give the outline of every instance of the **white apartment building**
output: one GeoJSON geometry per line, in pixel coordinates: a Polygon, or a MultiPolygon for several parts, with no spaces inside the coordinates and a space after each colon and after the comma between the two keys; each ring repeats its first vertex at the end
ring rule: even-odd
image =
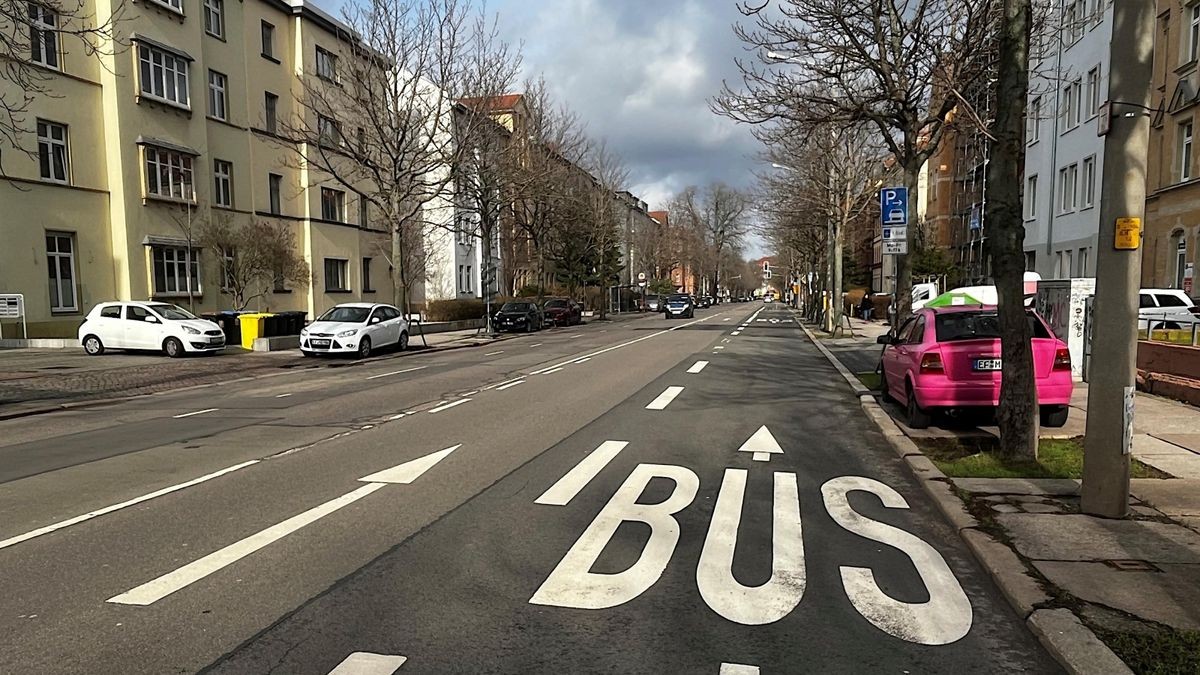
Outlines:
{"type": "Polygon", "coordinates": [[[1099,190],[1102,183],[1105,138],[1097,136],[1097,119],[1108,90],[1110,40],[1112,33],[1112,0],[1055,0],[1051,16],[1031,55],[1030,96],[1028,101],[1024,196],[1026,268],[1048,278],[1094,277],[1099,223],[1099,190]]]}

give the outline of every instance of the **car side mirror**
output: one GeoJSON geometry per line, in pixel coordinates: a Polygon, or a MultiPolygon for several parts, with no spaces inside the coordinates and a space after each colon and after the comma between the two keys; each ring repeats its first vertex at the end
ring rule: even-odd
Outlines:
{"type": "Polygon", "coordinates": [[[144,321],[148,323],[159,323],[159,322],[156,316],[151,315],[145,317],[144,321]]]}
{"type": "Polygon", "coordinates": [[[377,316],[371,318],[369,323],[373,325],[373,324],[377,324],[381,322],[381,318],[377,316]]]}
{"type": "Polygon", "coordinates": [[[892,335],[888,334],[884,334],[877,337],[876,342],[882,345],[891,345],[895,343],[895,339],[892,335]]]}

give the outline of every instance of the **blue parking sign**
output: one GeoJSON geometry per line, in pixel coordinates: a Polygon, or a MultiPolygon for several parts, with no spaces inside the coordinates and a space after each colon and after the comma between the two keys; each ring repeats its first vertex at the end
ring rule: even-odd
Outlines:
{"type": "Polygon", "coordinates": [[[890,226],[908,226],[908,192],[906,187],[888,187],[880,190],[881,225],[890,226]]]}

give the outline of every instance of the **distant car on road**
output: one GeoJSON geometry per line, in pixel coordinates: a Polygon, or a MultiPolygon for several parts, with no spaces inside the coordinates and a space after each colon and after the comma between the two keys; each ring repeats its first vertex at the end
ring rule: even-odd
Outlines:
{"type": "Polygon", "coordinates": [[[1139,329],[1144,328],[1151,330],[1190,328],[1192,324],[1200,322],[1200,310],[1185,291],[1177,289],[1140,289],[1139,294],[1139,329]]]}
{"type": "MultiPolygon", "coordinates": [[[[881,336],[876,340],[885,346],[881,359],[882,387],[884,396],[904,404],[907,410],[908,425],[916,430],[929,427],[934,411],[991,408],[998,406],[1001,385],[1000,326],[996,307],[975,305],[921,309],[899,327],[898,332],[881,336]]],[[[1042,426],[1063,427],[1067,421],[1073,386],[1070,355],[1067,345],[1056,337],[1042,318],[1031,310],[1026,313],[1031,329],[1036,388],[1042,426]]]]}
{"type": "Polygon", "coordinates": [[[331,308],[302,330],[300,334],[300,348],[304,356],[315,356],[323,354],[355,355],[359,358],[368,358],[374,351],[392,345],[402,351],[408,348],[409,336],[409,324],[400,311],[392,305],[365,303],[345,303],[331,308]]]}
{"type": "Polygon", "coordinates": [[[665,315],[668,320],[674,318],[694,318],[695,306],[691,297],[685,294],[674,294],[667,297],[665,303],[666,310],[665,315]]]}
{"type": "Polygon", "coordinates": [[[647,311],[656,312],[663,311],[663,306],[662,297],[658,295],[646,295],[644,301],[645,307],[647,311]]]}
{"type": "Polygon", "coordinates": [[[582,307],[577,303],[568,299],[554,298],[546,301],[543,306],[543,312],[546,322],[555,326],[570,326],[582,323],[582,307]]]}
{"type": "Polygon", "coordinates": [[[497,331],[517,331],[530,332],[542,330],[544,321],[543,314],[535,302],[519,300],[506,302],[495,315],[494,322],[497,331]]]}
{"type": "Polygon", "coordinates": [[[708,296],[700,296],[694,300],[699,308],[707,308],[711,306],[711,298],[708,296]]]}
{"type": "Polygon", "coordinates": [[[225,348],[225,334],[216,323],[196,317],[187,311],[173,304],[158,302],[106,302],[95,305],[78,329],[78,337],[86,353],[95,356],[101,355],[108,349],[161,351],[171,357],[180,357],[188,353],[211,353],[225,348]]]}

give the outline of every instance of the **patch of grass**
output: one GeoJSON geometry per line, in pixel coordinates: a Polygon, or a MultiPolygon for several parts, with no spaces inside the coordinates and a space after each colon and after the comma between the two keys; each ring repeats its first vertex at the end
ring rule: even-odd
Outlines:
{"type": "MultiPolygon", "coordinates": [[[[994,437],[981,438],[923,438],[914,440],[921,449],[948,477],[995,478],[1081,478],[1083,470],[1083,438],[1057,439],[1041,439],[1039,446],[1039,456],[1037,461],[1007,458],[998,455],[999,443],[994,437]]],[[[1167,475],[1134,459],[1131,472],[1134,478],[1166,478],[1167,475]]]]}
{"type": "Polygon", "coordinates": [[[879,390],[881,387],[881,377],[879,373],[874,371],[868,372],[856,373],[856,376],[864,386],[872,390],[879,390]]]}
{"type": "Polygon", "coordinates": [[[1137,675],[1171,675],[1200,673],[1200,632],[1186,631],[1162,630],[1147,634],[1098,630],[1097,635],[1137,675]]]}

